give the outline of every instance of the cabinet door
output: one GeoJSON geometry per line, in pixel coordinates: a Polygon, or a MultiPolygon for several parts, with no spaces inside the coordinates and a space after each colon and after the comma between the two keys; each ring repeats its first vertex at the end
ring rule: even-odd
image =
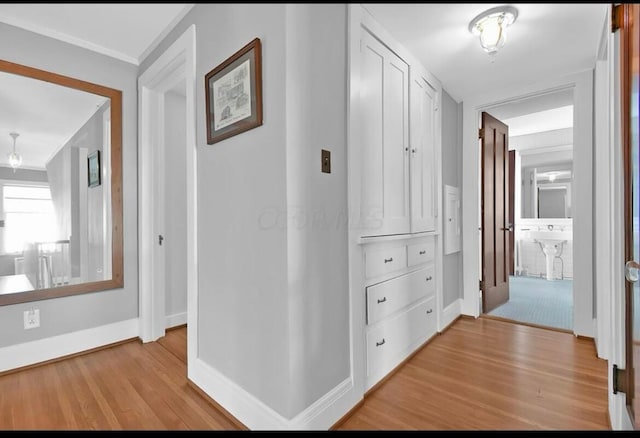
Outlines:
{"type": "Polygon", "coordinates": [[[421,74],[412,74],[411,82],[410,141],[411,152],[410,157],[411,193],[411,232],[435,231],[436,204],[435,179],[435,152],[436,130],[437,92],[421,74]]]}
{"type": "Polygon", "coordinates": [[[409,163],[408,124],[408,65],[368,32],[363,29],[361,43],[361,86],[360,90],[362,119],[360,121],[362,142],[359,156],[361,160],[361,169],[360,218],[364,236],[410,233],[409,163]]]}

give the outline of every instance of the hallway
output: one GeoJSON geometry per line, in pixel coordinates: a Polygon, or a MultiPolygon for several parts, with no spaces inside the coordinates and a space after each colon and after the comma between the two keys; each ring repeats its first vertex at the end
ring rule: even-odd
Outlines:
{"type": "MultiPolygon", "coordinates": [[[[596,358],[593,341],[564,333],[483,318],[460,318],[442,334],[438,335],[368,397],[337,429],[345,430],[608,430],[606,362],[596,358]]],[[[186,327],[169,330],[161,341],[144,344],[133,341],[59,361],[0,376],[0,430],[230,430],[238,427],[191,388],[186,379],[186,327]]]]}
{"type": "Polygon", "coordinates": [[[606,361],[597,358],[593,340],[576,337],[570,334],[485,318],[460,318],[418,352],[396,373],[365,399],[364,404],[338,427],[342,430],[387,430],[391,429],[416,430],[608,430],[606,361]]]}

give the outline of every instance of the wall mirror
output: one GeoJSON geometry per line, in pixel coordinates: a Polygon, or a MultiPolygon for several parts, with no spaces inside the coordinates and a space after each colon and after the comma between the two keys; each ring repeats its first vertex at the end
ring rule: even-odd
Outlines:
{"type": "Polygon", "coordinates": [[[54,73],[0,60],[0,306],[123,287],[122,184],[122,98],[121,91],[54,73]]]}
{"type": "Polygon", "coordinates": [[[570,146],[551,151],[533,152],[521,153],[521,183],[522,189],[521,196],[522,218],[572,218],[572,184],[573,176],[572,151],[570,146]]]}

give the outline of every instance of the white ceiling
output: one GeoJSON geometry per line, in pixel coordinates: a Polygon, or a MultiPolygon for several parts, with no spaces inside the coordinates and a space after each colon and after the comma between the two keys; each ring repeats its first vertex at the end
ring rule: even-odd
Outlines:
{"type": "Polygon", "coordinates": [[[147,3],[138,4],[128,3],[110,3],[106,4],[92,3],[38,3],[34,4],[24,3],[0,3],[0,21],[90,49],[137,65],[161,40],[176,23],[192,8],[195,4],[147,3]]]}
{"type": "Polygon", "coordinates": [[[482,11],[500,5],[479,3],[413,4],[375,3],[363,5],[384,28],[422,62],[425,67],[439,79],[450,95],[459,101],[479,93],[485,93],[503,87],[519,86],[534,83],[542,77],[557,77],[594,67],[600,36],[603,30],[606,11],[610,4],[512,3],[520,11],[517,20],[507,30],[506,44],[496,55],[495,62],[491,63],[491,57],[481,49],[478,38],[468,31],[468,23],[482,11]]]}
{"type": "MultiPolygon", "coordinates": [[[[0,21],[76,45],[137,65],[164,37],[183,16],[192,8],[195,4],[89,4],[1,3],[0,8],[0,21]]],[[[16,142],[16,150],[23,158],[22,168],[44,169],[47,160],[77,132],[105,100],[105,98],[71,89],[3,73],[0,77],[0,166],[8,166],[8,154],[12,148],[13,140],[8,134],[15,131],[20,134],[16,142]]]]}
{"type": "MultiPolygon", "coordinates": [[[[594,66],[599,38],[602,33],[607,4],[512,4],[520,11],[517,20],[508,30],[506,43],[493,61],[481,48],[477,37],[468,32],[468,23],[477,14],[498,4],[449,3],[433,4],[375,3],[364,5],[376,19],[428,69],[441,80],[446,91],[459,101],[480,92],[485,93],[498,88],[532,84],[540,78],[574,73],[594,66]]],[[[177,22],[192,8],[195,4],[128,4],[0,3],[0,21],[87,48],[137,65],[162,39],[177,22]]],[[[29,137],[33,136],[35,145],[44,132],[29,134],[29,128],[12,119],[3,104],[2,123],[0,127],[0,145],[10,144],[10,130],[24,131],[16,144],[26,153],[29,147],[29,137]]],[[[510,107],[504,115],[510,117],[557,108],[568,103],[551,104],[542,100],[510,107]]],[[[87,121],[87,111],[80,105],[73,115],[69,107],[60,111],[68,120],[87,121]]],[[[67,133],[51,131],[52,138],[63,139],[67,133]]],[[[45,113],[34,113],[24,118],[44,119],[45,113]]],[[[50,156],[49,151],[41,151],[39,159],[50,156]]],[[[47,105],[41,105],[42,110],[51,118],[47,105]]],[[[1,153],[0,166],[7,153],[1,153]]],[[[538,119],[538,126],[545,124],[538,119]]],[[[0,150],[8,151],[3,145],[0,150]]],[[[558,115],[547,111],[554,117],[558,115]]]]}
{"type": "Polygon", "coordinates": [[[104,97],[34,79],[8,73],[0,72],[0,166],[8,167],[8,156],[13,146],[13,140],[8,133],[13,132],[20,134],[16,141],[16,152],[23,157],[22,168],[43,170],[47,161],[78,131],[107,99],[104,97]]]}
{"type": "Polygon", "coordinates": [[[573,105],[569,105],[561,107],[550,109],[501,120],[509,127],[509,136],[512,137],[529,134],[573,127],[573,105]]]}

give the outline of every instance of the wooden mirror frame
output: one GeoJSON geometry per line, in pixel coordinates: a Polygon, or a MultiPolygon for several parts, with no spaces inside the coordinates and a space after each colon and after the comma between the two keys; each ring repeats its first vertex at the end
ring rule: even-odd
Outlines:
{"type": "Polygon", "coordinates": [[[123,228],[122,187],[122,91],[73,78],[3,60],[0,60],[0,71],[32,78],[106,97],[110,99],[111,122],[111,181],[112,243],[112,279],[49,288],[37,289],[30,291],[0,294],[0,305],[8,305],[81,294],[124,287],[123,270],[123,228]]]}

